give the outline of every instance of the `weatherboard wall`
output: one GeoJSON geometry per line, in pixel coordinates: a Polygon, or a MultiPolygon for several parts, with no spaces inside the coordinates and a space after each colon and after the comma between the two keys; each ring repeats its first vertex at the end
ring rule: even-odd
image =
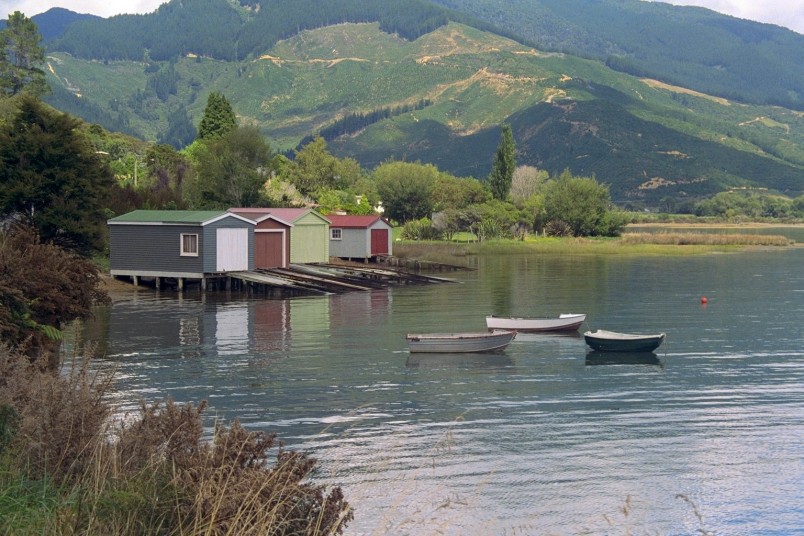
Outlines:
{"type": "Polygon", "coordinates": [[[311,211],[297,220],[293,222],[294,226],[291,232],[291,249],[290,254],[291,262],[300,264],[307,263],[325,263],[329,261],[329,242],[328,238],[329,228],[329,222],[311,211]]]}
{"type": "Polygon", "coordinates": [[[332,215],[330,230],[330,256],[342,258],[370,258],[379,255],[392,255],[392,226],[379,217],[374,219],[351,216],[343,217],[332,215]],[[340,238],[333,238],[333,230],[340,230],[340,238]],[[356,226],[353,222],[364,218],[365,223],[356,226]]]}
{"type": "Polygon", "coordinates": [[[110,271],[111,275],[202,278],[205,274],[217,273],[217,230],[222,228],[249,229],[247,245],[248,269],[253,269],[254,264],[252,224],[237,218],[224,218],[208,225],[162,223],[130,223],[109,225],[110,241],[110,271]],[[181,255],[181,234],[198,234],[198,256],[181,255]]]}

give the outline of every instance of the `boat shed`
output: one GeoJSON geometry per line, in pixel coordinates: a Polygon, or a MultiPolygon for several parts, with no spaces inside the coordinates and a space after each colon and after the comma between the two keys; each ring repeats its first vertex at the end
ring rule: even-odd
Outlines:
{"type": "Polygon", "coordinates": [[[203,282],[207,277],[233,271],[246,271],[254,269],[254,221],[226,211],[138,210],[107,220],[110,237],[110,272],[112,276],[131,276],[135,282],[141,277],[156,278],[158,287],[160,278],[176,278],[181,289],[184,279],[197,279],[203,282]]]}
{"type": "Polygon", "coordinates": [[[248,211],[248,218],[256,220],[265,215],[270,215],[277,219],[292,225],[290,233],[290,262],[294,264],[319,263],[327,263],[329,259],[329,220],[321,214],[310,208],[250,208],[246,209],[230,209],[232,213],[244,214],[248,211]]]}
{"type": "Polygon", "coordinates": [[[379,256],[392,256],[392,227],[388,221],[378,215],[329,215],[330,222],[330,256],[349,259],[367,259],[379,256]]]}
{"type": "Polygon", "coordinates": [[[293,224],[285,221],[274,214],[266,213],[263,209],[233,208],[228,211],[255,222],[254,251],[254,269],[287,268],[291,262],[291,231],[293,224]]]}

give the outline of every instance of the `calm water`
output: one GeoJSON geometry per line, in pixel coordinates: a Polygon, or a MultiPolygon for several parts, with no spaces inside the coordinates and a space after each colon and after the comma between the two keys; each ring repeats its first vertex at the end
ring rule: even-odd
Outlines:
{"type": "Polygon", "coordinates": [[[238,418],[252,428],[278,432],[289,447],[308,451],[319,460],[319,480],[340,485],[357,512],[347,535],[516,534],[695,534],[699,528],[722,534],[804,534],[804,248],[789,250],[680,258],[484,257],[473,259],[476,271],[453,274],[455,284],[401,287],[375,292],[289,300],[184,297],[141,291],[100,312],[90,331],[107,338],[106,359],[119,367],[121,408],[134,408],[139,397],[155,401],[169,395],[180,401],[210,400],[210,416],[238,418]],[[403,338],[407,332],[483,330],[485,313],[525,316],[553,315],[562,312],[588,312],[586,328],[668,333],[667,342],[646,363],[602,364],[589,354],[582,337],[522,335],[502,354],[410,357],[403,338]]]}

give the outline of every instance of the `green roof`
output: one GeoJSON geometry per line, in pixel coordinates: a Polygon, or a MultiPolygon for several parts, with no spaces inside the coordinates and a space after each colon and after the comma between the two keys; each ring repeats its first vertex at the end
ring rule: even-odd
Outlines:
{"type": "Polygon", "coordinates": [[[219,210],[194,211],[184,210],[136,210],[108,220],[108,223],[176,223],[201,224],[215,218],[229,214],[228,212],[219,210]]]}

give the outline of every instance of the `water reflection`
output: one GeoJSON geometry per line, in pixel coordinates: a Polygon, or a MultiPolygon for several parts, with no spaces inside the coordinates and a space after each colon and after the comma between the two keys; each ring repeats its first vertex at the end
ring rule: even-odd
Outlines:
{"type": "Polygon", "coordinates": [[[86,332],[105,335],[107,359],[118,369],[120,408],[130,408],[140,396],[153,401],[170,395],[180,401],[209,400],[211,418],[239,418],[247,427],[278,433],[287,446],[311,452],[320,461],[316,481],[341,485],[358,514],[346,535],[393,534],[428,536],[437,530],[444,534],[693,534],[702,529],[722,534],[791,534],[804,527],[804,423],[804,352],[801,320],[804,316],[804,248],[784,251],[671,258],[614,258],[503,256],[473,258],[479,270],[456,274],[456,285],[413,286],[322,297],[276,300],[232,296],[180,297],[149,292],[101,310],[86,332]],[[586,311],[591,325],[611,325],[628,332],[667,332],[668,337],[658,353],[626,356],[590,353],[580,332],[568,334],[520,334],[501,354],[412,355],[407,352],[405,333],[483,331],[486,313],[528,317],[550,316],[563,311],[586,311]],[[676,495],[690,496],[703,516],[702,523],[676,495]],[[631,516],[615,518],[627,496],[634,498],[631,516]],[[709,297],[707,308],[700,306],[700,295],[709,297]]]}
{"type": "Polygon", "coordinates": [[[585,364],[588,366],[603,365],[640,365],[663,366],[663,364],[654,352],[611,352],[591,351],[586,354],[585,364]]]}
{"type": "Polygon", "coordinates": [[[458,353],[419,353],[409,354],[406,361],[406,366],[425,369],[437,369],[462,368],[503,372],[515,372],[514,361],[503,351],[498,352],[458,353]]]}

